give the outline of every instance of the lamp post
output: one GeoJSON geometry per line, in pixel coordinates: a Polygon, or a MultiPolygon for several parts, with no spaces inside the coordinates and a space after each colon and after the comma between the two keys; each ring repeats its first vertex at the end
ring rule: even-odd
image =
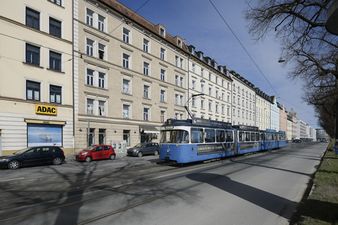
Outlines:
{"type": "Polygon", "coordinates": [[[192,94],[190,98],[186,101],[185,106],[184,106],[187,112],[191,119],[193,119],[193,116],[189,109],[189,105],[188,105],[190,101],[191,100],[196,97],[205,95],[204,93],[201,93],[197,94],[192,94]]]}

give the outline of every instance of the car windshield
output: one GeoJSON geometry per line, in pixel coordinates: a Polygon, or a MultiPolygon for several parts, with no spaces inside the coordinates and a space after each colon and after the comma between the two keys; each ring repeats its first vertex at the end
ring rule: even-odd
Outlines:
{"type": "Polygon", "coordinates": [[[18,155],[23,153],[32,148],[29,147],[24,149],[14,152],[16,153],[12,153],[15,155],[18,155]]]}
{"type": "Polygon", "coordinates": [[[144,143],[140,143],[136,145],[135,144],[134,148],[139,148],[144,146],[144,143]]]}
{"type": "Polygon", "coordinates": [[[96,147],[98,146],[93,145],[91,146],[90,146],[82,150],[92,150],[96,147]]]}

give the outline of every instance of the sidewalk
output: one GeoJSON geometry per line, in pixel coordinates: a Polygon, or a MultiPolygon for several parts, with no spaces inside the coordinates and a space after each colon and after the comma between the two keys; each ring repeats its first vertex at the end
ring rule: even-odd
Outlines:
{"type": "Polygon", "coordinates": [[[309,192],[309,195],[304,197],[298,208],[298,210],[292,219],[290,224],[302,225],[334,225],[338,224],[338,156],[332,151],[327,151],[324,156],[320,165],[313,179],[310,184],[313,182],[312,189],[309,188],[309,190],[306,194],[306,196],[309,192]]]}

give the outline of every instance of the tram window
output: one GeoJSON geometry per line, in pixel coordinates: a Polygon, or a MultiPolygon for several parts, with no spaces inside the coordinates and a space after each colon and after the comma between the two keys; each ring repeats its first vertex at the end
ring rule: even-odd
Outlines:
{"type": "Polygon", "coordinates": [[[245,140],[244,135],[246,134],[242,131],[240,131],[239,134],[239,141],[241,141],[241,142],[245,140]]]}
{"type": "Polygon", "coordinates": [[[266,140],[271,140],[271,134],[270,133],[266,133],[265,136],[266,140]]]}
{"type": "Polygon", "coordinates": [[[233,142],[233,132],[231,131],[226,131],[226,142],[233,142]]]}
{"type": "Polygon", "coordinates": [[[251,141],[256,141],[256,133],[252,132],[251,133],[251,141]]]}
{"type": "Polygon", "coordinates": [[[196,128],[192,128],[191,131],[191,143],[203,143],[203,129],[196,128]]]}
{"type": "Polygon", "coordinates": [[[261,140],[265,140],[265,133],[261,133],[261,140]]]}
{"type": "Polygon", "coordinates": [[[213,129],[205,129],[205,142],[208,143],[215,142],[215,130],[213,129]]]}
{"type": "Polygon", "coordinates": [[[256,140],[259,141],[260,141],[260,134],[258,133],[256,133],[256,140]]]}
{"type": "Polygon", "coordinates": [[[187,131],[183,130],[168,130],[166,131],[162,131],[161,143],[189,143],[189,134],[187,131]]]}
{"type": "Polygon", "coordinates": [[[245,132],[246,136],[245,141],[250,141],[250,132],[245,132]]]}
{"type": "Polygon", "coordinates": [[[225,142],[226,138],[225,137],[225,131],[223,130],[216,130],[216,142],[225,142]]]}

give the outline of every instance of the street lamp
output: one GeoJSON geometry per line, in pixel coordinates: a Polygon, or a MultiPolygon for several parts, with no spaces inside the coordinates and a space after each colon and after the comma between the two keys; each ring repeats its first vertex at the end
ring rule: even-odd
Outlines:
{"type": "Polygon", "coordinates": [[[193,120],[193,116],[189,109],[188,103],[191,102],[189,101],[196,97],[205,95],[204,93],[200,93],[198,94],[192,94],[192,95],[186,102],[184,108],[185,108],[187,112],[191,119],[192,118],[193,120]]]}

